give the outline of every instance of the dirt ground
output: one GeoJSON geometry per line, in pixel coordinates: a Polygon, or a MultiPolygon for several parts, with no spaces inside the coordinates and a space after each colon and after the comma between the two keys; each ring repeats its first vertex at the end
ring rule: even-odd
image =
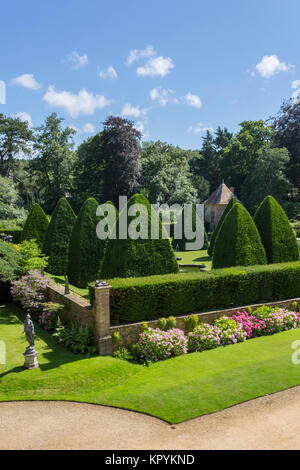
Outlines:
{"type": "Polygon", "coordinates": [[[126,450],[143,449],[172,450],[181,449],[185,450],[202,449],[300,449],[300,387],[291,389],[244,403],[214,414],[201,417],[173,426],[155,418],[137,413],[103,406],[65,402],[20,402],[0,403],[0,449],[101,449],[126,450]]]}

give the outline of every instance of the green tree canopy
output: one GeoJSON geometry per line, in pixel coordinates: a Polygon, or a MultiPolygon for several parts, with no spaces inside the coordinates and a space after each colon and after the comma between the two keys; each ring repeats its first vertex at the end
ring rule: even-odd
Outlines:
{"type": "Polygon", "coordinates": [[[22,236],[22,240],[35,240],[39,247],[41,248],[44,240],[45,234],[47,230],[49,224],[49,220],[44,211],[39,204],[35,203],[32,208],[26,220],[23,230],[22,236]]]}
{"type": "Polygon", "coordinates": [[[22,220],[26,217],[26,212],[22,206],[23,202],[20,196],[15,183],[9,178],[5,178],[0,176],[0,219],[15,219],[22,220]]]}
{"type": "Polygon", "coordinates": [[[258,208],[255,214],[254,220],[260,234],[260,236],[266,252],[268,263],[279,263],[298,260],[299,256],[298,246],[295,234],[285,213],[273,196],[267,196],[258,208]]]}
{"type": "Polygon", "coordinates": [[[45,237],[42,249],[42,252],[49,257],[47,271],[52,274],[61,275],[66,273],[68,262],[68,257],[69,243],[76,219],[75,213],[66,198],[62,197],[58,202],[52,215],[45,237]]]}
{"type": "Polygon", "coordinates": [[[213,254],[213,260],[212,265],[214,269],[236,266],[263,265],[266,264],[266,254],[257,229],[255,224],[250,214],[241,204],[237,203],[231,209],[226,216],[223,222],[216,239],[213,254]]]}

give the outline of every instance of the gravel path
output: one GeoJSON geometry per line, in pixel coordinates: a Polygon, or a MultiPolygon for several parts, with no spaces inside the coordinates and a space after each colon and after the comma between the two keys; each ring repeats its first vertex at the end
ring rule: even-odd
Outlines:
{"type": "Polygon", "coordinates": [[[214,414],[205,416],[173,426],[167,424],[161,420],[137,413],[103,406],[65,402],[20,402],[0,403],[0,449],[113,449],[117,450],[150,449],[170,450],[183,449],[189,450],[196,449],[300,449],[300,387],[291,389],[244,403],[214,414]]]}

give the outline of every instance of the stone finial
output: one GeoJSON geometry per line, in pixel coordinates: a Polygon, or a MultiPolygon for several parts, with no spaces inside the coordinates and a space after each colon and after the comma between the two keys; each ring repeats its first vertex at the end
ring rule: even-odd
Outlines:
{"type": "Polygon", "coordinates": [[[64,294],[66,295],[70,294],[69,281],[67,274],[65,277],[65,289],[64,294]]]}

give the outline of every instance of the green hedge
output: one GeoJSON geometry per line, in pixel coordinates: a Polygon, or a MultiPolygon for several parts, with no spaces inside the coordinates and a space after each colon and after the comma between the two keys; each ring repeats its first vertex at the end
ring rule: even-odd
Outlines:
{"type": "Polygon", "coordinates": [[[22,237],[22,235],[23,229],[13,229],[9,230],[3,229],[4,230],[0,230],[0,233],[4,233],[7,235],[11,235],[13,238],[13,243],[17,244],[21,243],[22,237]]]}
{"type": "Polygon", "coordinates": [[[121,324],[151,320],[172,315],[176,316],[193,312],[207,311],[222,308],[229,308],[235,306],[300,297],[300,261],[275,265],[270,265],[228,268],[205,273],[173,274],[148,277],[144,278],[116,279],[109,281],[113,288],[111,292],[111,324],[121,324]]]}
{"type": "Polygon", "coordinates": [[[40,248],[42,248],[43,241],[49,224],[49,221],[45,213],[39,204],[35,203],[32,208],[26,220],[22,234],[22,241],[26,240],[30,240],[34,239],[40,248]]]}

